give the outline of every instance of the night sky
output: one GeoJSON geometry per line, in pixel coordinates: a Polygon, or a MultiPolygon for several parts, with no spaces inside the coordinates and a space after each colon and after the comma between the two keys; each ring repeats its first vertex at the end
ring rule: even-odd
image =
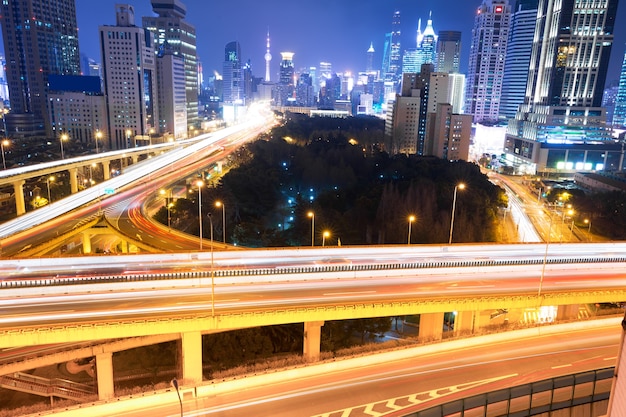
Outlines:
{"type": "MultiPolygon", "coordinates": [[[[454,0],[444,1],[392,0],[388,1],[360,0],[319,0],[315,2],[298,2],[282,0],[249,0],[227,1],[203,0],[182,0],[187,7],[187,20],[196,27],[198,54],[206,78],[216,70],[221,74],[225,45],[231,41],[239,41],[243,60],[250,59],[254,75],[262,77],[265,73],[265,40],[268,27],[271,35],[272,79],[276,81],[281,51],[294,52],[294,64],[297,69],[319,65],[320,61],[332,62],[335,72],[352,71],[364,71],[366,64],[366,52],[372,41],[375,49],[375,67],[380,67],[385,33],[391,31],[392,14],[397,10],[401,11],[402,48],[414,47],[418,20],[422,18],[422,31],[431,10],[434,30],[462,30],[462,72],[466,71],[474,14],[481,0],[454,0]]],[[[119,0],[76,0],[80,47],[81,52],[101,62],[98,43],[98,25],[115,25],[115,3],[125,3],[119,0]]],[[[618,79],[626,42],[626,25],[617,23],[615,30],[615,40],[607,82],[618,79]]],[[[150,0],[127,1],[135,7],[135,24],[141,27],[141,17],[153,15],[150,0]]],[[[618,10],[617,22],[626,22],[626,1],[622,1],[618,10]]]]}

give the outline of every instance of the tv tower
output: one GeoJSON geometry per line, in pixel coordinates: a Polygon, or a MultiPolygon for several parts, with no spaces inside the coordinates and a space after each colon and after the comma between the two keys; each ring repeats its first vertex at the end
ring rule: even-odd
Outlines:
{"type": "Polygon", "coordinates": [[[269,82],[271,81],[270,70],[270,62],[272,58],[272,56],[270,52],[270,39],[269,30],[268,28],[267,36],[266,49],[266,53],[264,57],[266,62],[265,82],[269,82]]]}

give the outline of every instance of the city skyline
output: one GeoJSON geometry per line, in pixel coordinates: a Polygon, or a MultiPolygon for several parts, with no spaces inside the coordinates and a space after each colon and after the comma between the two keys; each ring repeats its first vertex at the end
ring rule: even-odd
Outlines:
{"type": "MultiPolygon", "coordinates": [[[[331,62],[335,72],[351,71],[356,72],[365,70],[367,63],[367,51],[371,42],[375,48],[374,69],[380,69],[385,33],[390,32],[393,13],[397,10],[401,12],[402,48],[415,47],[418,23],[421,18],[423,29],[431,12],[435,31],[458,30],[462,32],[462,50],[461,71],[466,73],[474,15],[481,1],[453,0],[455,13],[449,13],[451,2],[424,5],[404,0],[368,4],[367,11],[355,0],[349,0],[336,4],[322,2],[319,7],[302,10],[294,9],[290,3],[280,0],[273,2],[271,8],[249,0],[243,0],[238,10],[250,11],[238,15],[229,10],[229,3],[213,3],[210,8],[201,0],[182,0],[188,9],[186,19],[197,28],[198,57],[203,66],[204,76],[209,77],[216,71],[221,74],[224,46],[231,41],[237,41],[241,44],[242,63],[250,59],[254,75],[262,77],[266,71],[264,58],[268,28],[270,33],[272,54],[271,71],[272,81],[278,80],[280,52],[293,52],[296,70],[311,66],[318,66],[321,61],[331,62]],[[338,39],[344,39],[344,46],[338,47],[338,39]],[[223,16],[233,16],[229,22],[223,16]]],[[[114,23],[115,17],[114,0],[95,2],[76,0],[80,47],[81,53],[100,61],[97,26],[114,23]]],[[[626,28],[618,24],[615,30],[615,40],[607,82],[617,81],[626,45],[626,28]]],[[[134,5],[136,17],[153,16],[151,0],[137,0],[126,3],[134,5]]],[[[626,5],[619,4],[617,22],[626,19],[626,5]]],[[[512,7],[516,1],[510,1],[512,7]]]]}

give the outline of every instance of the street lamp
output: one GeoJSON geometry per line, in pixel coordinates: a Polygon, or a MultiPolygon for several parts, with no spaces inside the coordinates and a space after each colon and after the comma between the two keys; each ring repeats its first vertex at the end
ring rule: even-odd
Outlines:
{"type": "MultiPolygon", "coordinates": [[[[165,202],[165,206],[167,210],[167,214],[168,228],[172,227],[171,226],[171,217],[170,213],[171,205],[170,198],[166,195],[166,191],[162,188],[159,192],[163,197],[165,202]]],[[[170,191],[170,196],[171,194],[171,189],[170,191]]]]}
{"type": "Polygon", "coordinates": [[[314,227],[315,215],[313,211],[309,211],[307,214],[307,216],[311,218],[311,246],[314,246],[314,227]]]}
{"type": "Polygon", "coordinates": [[[6,170],[5,151],[4,147],[9,145],[10,143],[11,142],[7,139],[3,139],[0,143],[0,146],[2,151],[2,155],[3,169],[6,170]]]}
{"type": "Polygon", "coordinates": [[[549,245],[551,238],[551,231],[553,223],[553,216],[549,213],[550,220],[549,227],[548,236],[547,236],[543,263],[540,277],[540,281],[538,291],[538,295],[539,303],[541,303],[541,297],[542,287],[544,279],[548,253],[549,245]]]}
{"type": "Polygon", "coordinates": [[[588,231],[589,239],[590,243],[592,241],[591,228],[591,220],[585,218],[584,220],[584,224],[588,224],[588,231]]]}
{"type": "Polygon", "coordinates": [[[414,215],[410,215],[408,218],[408,233],[407,244],[410,244],[411,242],[411,228],[412,224],[415,220],[416,219],[414,215]]]}
{"type": "Polygon", "coordinates": [[[451,220],[451,222],[449,234],[449,244],[451,244],[452,243],[455,214],[456,205],[457,193],[458,188],[462,190],[466,187],[464,183],[459,183],[454,187],[453,202],[451,220]]]}
{"type": "Polygon", "coordinates": [[[132,132],[130,129],[127,129],[126,132],[126,136],[127,142],[126,146],[127,148],[130,147],[130,139],[132,132]]]}
{"type": "Polygon", "coordinates": [[[213,231],[212,214],[208,212],[208,216],[210,223],[210,239],[211,261],[211,290],[212,316],[216,315],[214,312],[215,304],[215,296],[214,273],[214,262],[213,239],[213,231]]]}
{"type": "Polygon", "coordinates": [[[199,246],[201,251],[203,249],[202,234],[202,201],[201,197],[202,193],[202,187],[204,186],[204,182],[201,180],[197,180],[196,184],[198,188],[198,196],[199,218],[199,246]]]}
{"type": "Polygon", "coordinates": [[[220,206],[222,209],[222,219],[223,237],[223,243],[226,243],[225,215],[225,204],[220,201],[216,201],[215,206],[219,208],[220,206]]]}
{"type": "Polygon", "coordinates": [[[65,133],[60,136],[60,140],[61,156],[63,160],[64,158],[64,151],[63,142],[69,139],[69,136],[65,133]]]}
{"type": "Polygon", "coordinates": [[[50,182],[55,180],[55,178],[54,176],[50,176],[46,178],[47,187],[48,197],[48,203],[51,203],[50,183],[50,182]]]}
{"type": "Polygon", "coordinates": [[[102,137],[102,133],[99,129],[98,131],[97,129],[95,137],[96,138],[95,142],[96,148],[96,153],[99,153],[99,141],[100,141],[102,137]]]}
{"type": "Polygon", "coordinates": [[[324,231],[323,234],[323,238],[322,245],[324,248],[325,244],[326,238],[330,237],[330,232],[328,231],[324,231]]]}

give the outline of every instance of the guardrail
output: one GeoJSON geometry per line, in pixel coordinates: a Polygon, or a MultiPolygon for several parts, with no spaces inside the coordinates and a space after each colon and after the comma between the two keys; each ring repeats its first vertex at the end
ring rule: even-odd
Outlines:
{"type": "Polygon", "coordinates": [[[200,270],[180,271],[149,273],[122,273],[118,274],[62,276],[39,278],[17,278],[0,280],[0,289],[91,284],[187,279],[253,276],[283,275],[323,273],[396,270],[413,270],[455,268],[468,268],[537,265],[560,265],[614,263],[626,263],[626,256],[593,257],[571,257],[549,258],[504,259],[450,260],[398,263],[358,264],[347,263],[322,265],[300,266],[281,266],[269,268],[223,267],[216,268],[204,267],[200,270]]]}

